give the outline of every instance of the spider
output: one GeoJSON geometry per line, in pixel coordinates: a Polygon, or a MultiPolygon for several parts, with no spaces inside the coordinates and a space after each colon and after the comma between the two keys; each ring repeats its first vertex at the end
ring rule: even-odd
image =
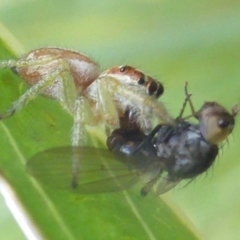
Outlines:
{"type": "Polygon", "coordinates": [[[9,117],[26,105],[29,101],[41,94],[52,99],[59,101],[63,108],[71,114],[74,120],[72,135],[71,140],[73,146],[81,146],[86,144],[86,125],[94,126],[103,123],[108,136],[114,129],[119,128],[119,119],[128,113],[129,118],[133,119],[144,133],[151,130],[154,117],[160,122],[171,122],[172,120],[168,114],[164,106],[158,99],[163,93],[164,89],[162,84],[151,77],[130,66],[124,66],[114,67],[100,74],[100,70],[98,64],[88,57],[78,52],[70,50],[58,48],[39,48],[28,53],[19,59],[15,60],[6,60],[0,62],[0,68],[10,68],[26,82],[29,88],[8,110],[0,115],[0,120],[9,117]]]}

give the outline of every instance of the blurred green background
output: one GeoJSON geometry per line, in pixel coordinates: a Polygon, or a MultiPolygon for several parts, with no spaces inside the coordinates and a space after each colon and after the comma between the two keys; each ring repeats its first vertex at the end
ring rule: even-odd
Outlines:
{"type": "MultiPolygon", "coordinates": [[[[79,0],[63,1],[51,0],[47,1],[39,0],[0,0],[0,20],[19,41],[27,51],[36,48],[47,46],[56,46],[78,50],[90,56],[100,64],[103,70],[115,65],[129,64],[137,67],[155,77],[165,84],[165,93],[162,99],[173,116],[178,116],[184,96],[183,88],[185,82],[189,81],[189,89],[193,94],[193,99],[196,109],[200,107],[204,101],[211,100],[218,101],[229,109],[235,103],[239,103],[240,89],[240,2],[236,0],[194,1],[187,0],[177,1],[135,0],[115,0],[89,1],[79,0]]],[[[178,187],[167,194],[182,210],[205,237],[212,240],[225,239],[239,239],[240,233],[240,162],[240,148],[240,126],[237,118],[237,124],[233,134],[221,151],[213,169],[209,170],[208,174],[200,177],[183,189],[178,187]]],[[[0,239],[25,239],[18,230],[12,230],[14,222],[4,205],[1,201],[0,239]]]]}

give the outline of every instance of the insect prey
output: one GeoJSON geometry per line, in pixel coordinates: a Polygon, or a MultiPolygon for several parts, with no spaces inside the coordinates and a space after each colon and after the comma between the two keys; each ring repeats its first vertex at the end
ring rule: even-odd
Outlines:
{"type": "Polygon", "coordinates": [[[111,151],[118,152],[131,156],[148,158],[152,158],[153,162],[149,164],[155,167],[152,175],[147,171],[148,178],[145,179],[145,184],[141,191],[141,195],[146,195],[155,184],[157,194],[161,194],[167,192],[179,183],[182,179],[193,179],[200,174],[206,171],[214,162],[218,153],[219,147],[227,138],[233,130],[235,123],[235,117],[238,111],[237,105],[233,106],[231,113],[222,106],[216,102],[205,102],[199,111],[195,111],[191,99],[191,94],[188,93],[186,84],[185,90],[186,98],[180,113],[176,119],[174,125],[165,123],[156,126],[148,136],[140,135],[140,129],[132,131],[133,130],[116,129],[108,139],[107,142],[108,147],[111,151]],[[191,116],[183,117],[183,113],[188,102],[192,112],[191,116]],[[198,119],[198,125],[187,121],[191,117],[198,119]],[[155,166],[158,162],[158,167],[155,166]]]}
{"type": "Polygon", "coordinates": [[[218,153],[219,147],[227,138],[233,130],[235,122],[235,117],[238,111],[237,106],[233,106],[231,113],[219,104],[215,102],[205,102],[199,111],[195,111],[191,100],[191,95],[187,91],[187,85],[185,89],[186,97],[183,106],[178,117],[174,120],[174,124],[168,122],[157,125],[147,136],[136,123],[135,118],[131,118],[131,113],[127,110],[120,119],[120,128],[114,130],[107,140],[107,145],[110,151],[106,150],[83,147],[62,147],[46,150],[37,154],[30,159],[27,164],[28,172],[40,182],[55,188],[67,189],[75,192],[84,194],[109,192],[123,190],[139,182],[143,184],[141,191],[141,195],[146,196],[152,188],[159,195],[168,191],[178,184],[183,179],[193,179],[197,176],[206,171],[214,162],[218,153]],[[192,112],[191,116],[183,117],[184,111],[188,103],[192,112]],[[190,117],[196,118],[199,123],[193,123],[189,121],[190,117]]]}

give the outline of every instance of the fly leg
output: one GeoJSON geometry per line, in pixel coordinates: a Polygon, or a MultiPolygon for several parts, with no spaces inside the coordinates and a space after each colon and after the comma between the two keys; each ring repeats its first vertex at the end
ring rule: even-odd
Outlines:
{"type": "Polygon", "coordinates": [[[185,86],[185,93],[186,97],[184,101],[183,105],[179,114],[177,118],[176,117],[176,122],[181,122],[193,116],[194,116],[195,111],[193,107],[193,105],[191,99],[192,94],[189,94],[187,88],[188,84],[186,81],[185,86]],[[187,103],[189,103],[191,110],[192,114],[189,116],[183,118],[183,115],[186,108],[187,103]]]}
{"type": "Polygon", "coordinates": [[[185,85],[185,93],[186,97],[181,110],[179,115],[176,119],[176,122],[182,122],[192,117],[193,117],[197,119],[199,119],[198,114],[199,113],[195,111],[191,98],[192,94],[189,94],[188,91],[187,86],[188,88],[188,82],[186,82],[185,85]],[[191,115],[184,117],[183,116],[187,103],[189,104],[191,112],[191,115]]]}

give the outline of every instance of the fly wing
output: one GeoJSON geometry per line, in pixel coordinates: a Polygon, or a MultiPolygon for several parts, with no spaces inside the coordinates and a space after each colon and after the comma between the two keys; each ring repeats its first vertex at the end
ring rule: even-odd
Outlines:
{"type": "Polygon", "coordinates": [[[79,193],[85,194],[109,192],[125,189],[139,181],[138,172],[134,166],[131,170],[128,163],[132,159],[124,155],[117,154],[104,150],[86,147],[79,148],[67,147],[59,147],[46,150],[35,155],[27,163],[27,170],[36,180],[45,185],[58,189],[72,190],[79,193]]]}

